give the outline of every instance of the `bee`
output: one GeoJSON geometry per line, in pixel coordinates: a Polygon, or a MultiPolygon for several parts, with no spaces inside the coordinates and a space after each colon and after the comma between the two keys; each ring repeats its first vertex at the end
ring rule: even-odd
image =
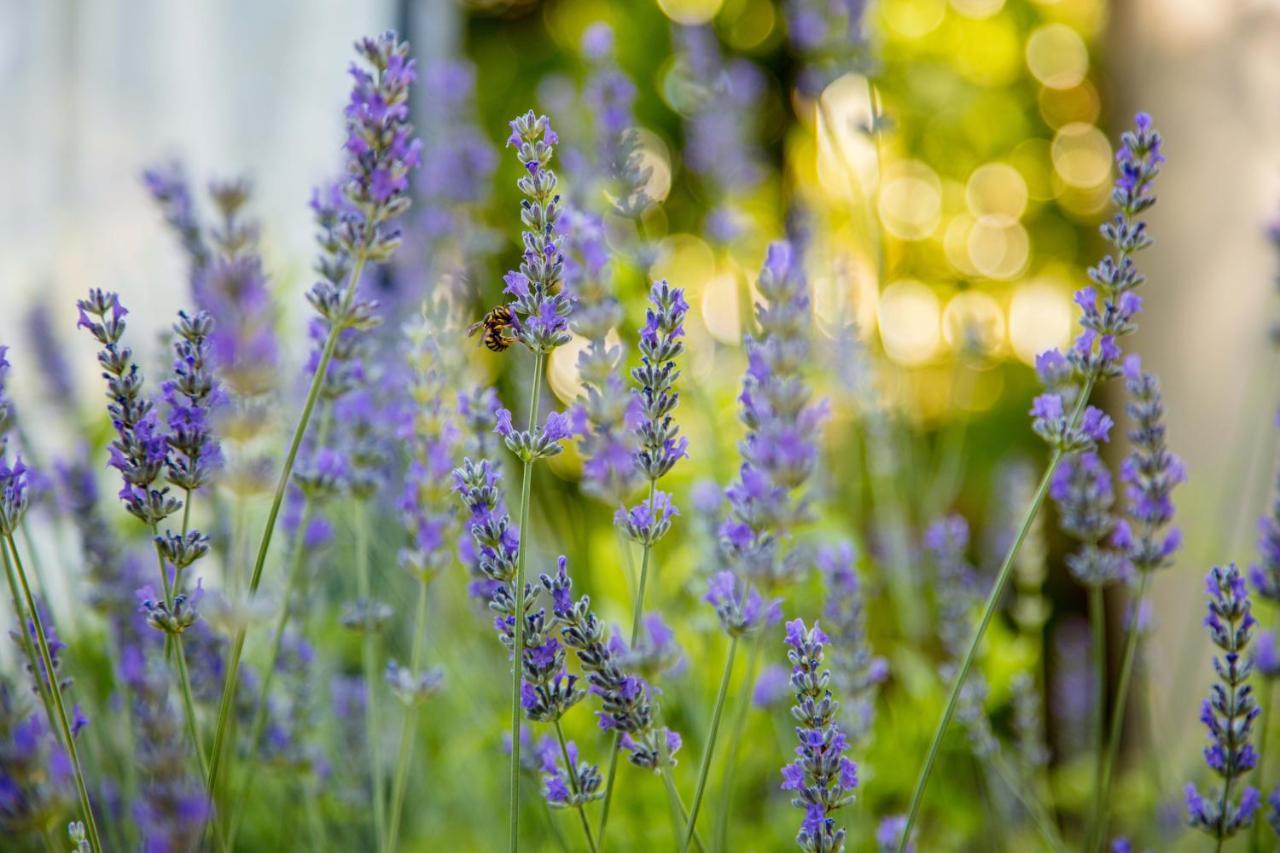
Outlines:
{"type": "Polygon", "coordinates": [[[487,312],[481,320],[468,328],[467,333],[469,338],[484,329],[479,342],[492,352],[504,352],[515,340],[506,333],[513,325],[513,317],[507,305],[500,305],[487,312]]]}

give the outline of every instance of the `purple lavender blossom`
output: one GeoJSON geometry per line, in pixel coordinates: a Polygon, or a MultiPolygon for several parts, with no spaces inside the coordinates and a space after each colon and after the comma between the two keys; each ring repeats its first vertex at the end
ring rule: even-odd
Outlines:
{"type": "Polygon", "coordinates": [[[752,689],[752,704],[758,708],[769,708],[782,703],[783,699],[790,694],[790,674],[788,669],[781,665],[770,665],[763,668],[758,676],[752,689]]]}
{"type": "Polygon", "coordinates": [[[788,658],[792,666],[791,683],[796,699],[792,714],[798,722],[796,731],[800,744],[796,749],[797,759],[782,768],[782,789],[794,792],[792,804],[806,812],[796,840],[801,849],[809,852],[842,850],[846,830],[836,826],[832,813],[853,801],[858,781],[856,764],[845,755],[847,740],[835,718],[838,706],[829,688],[830,672],[821,669],[827,637],[816,624],[807,629],[802,620],[796,619],[786,624],[786,642],[790,647],[788,658]]]}
{"type": "Polygon", "coordinates": [[[211,253],[205,239],[204,231],[195,210],[195,204],[189,181],[181,162],[175,162],[147,169],[143,174],[143,181],[152,198],[159,204],[166,222],[176,233],[187,256],[192,298],[199,303],[201,296],[201,274],[209,262],[211,253]]]}
{"type": "Polygon", "coordinates": [[[864,610],[864,595],[854,567],[854,552],[851,543],[843,542],[836,546],[819,550],[816,561],[824,582],[826,604],[822,613],[829,637],[827,648],[831,656],[831,673],[838,694],[844,697],[841,718],[845,731],[854,743],[860,743],[869,733],[873,720],[877,687],[888,677],[888,665],[886,660],[873,654],[868,642],[864,610]]]}
{"type": "MultiPolygon", "coordinates": [[[[26,326],[30,344],[43,378],[43,386],[49,400],[66,411],[74,410],[76,398],[75,383],[72,376],[64,344],[59,340],[48,304],[42,301],[35,304],[26,315],[26,326]]],[[[0,387],[4,383],[0,378],[0,387]]],[[[0,426],[0,434],[4,428],[0,426]]]]}
{"type": "Polygon", "coordinates": [[[1252,667],[1247,652],[1255,623],[1245,581],[1233,564],[1226,568],[1214,567],[1207,576],[1208,612],[1205,622],[1212,640],[1224,653],[1213,661],[1218,681],[1212,685],[1210,696],[1203,704],[1200,718],[1210,733],[1211,743],[1204,751],[1206,763],[1222,780],[1223,794],[1203,798],[1194,782],[1186,785],[1186,800],[1189,823],[1220,842],[1251,826],[1260,803],[1260,793],[1252,786],[1244,786],[1237,800],[1231,800],[1232,785],[1242,780],[1257,764],[1257,754],[1250,742],[1250,734],[1255,720],[1260,713],[1248,680],[1252,667]]]}
{"type": "Polygon", "coordinates": [[[589,597],[585,595],[575,600],[572,595],[572,582],[567,572],[567,560],[560,557],[556,576],[542,575],[541,584],[551,597],[561,639],[566,647],[573,649],[587,677],[590,692],[601,700],[602,707],[597,716],[601,729],[622,733],[621,745],[629,754],[629,760],[636,766],[655,770],[674,763],[673,756],[682,743],[678,733],[657,725],[653,697],[654,690],[643,678],[624,669],[618,647],[609,641],[606,629],[591,610],[589,597]]]}
{"type": "Polygon", "coordinates": [[[613,49],[613,33],[607,24],[596,22],[583,35],[583,51],[588,60],[589,68],[583,94],[595,139],[594,170],[602,191],[609,199],[614,212],[622,216],[634,218],[642,214],[653,202],[644,190],[651,171],[643,166],[633,110],[636,93],[635,85],[618,66],[613,49]]]}
{"type": "Polygon", "coordinates": [[[525,249],[519,269],[506,273],[506,291],[512,298],[509,304],[516,337],[533,352],[545,354],[569,341],[568,318],[572,310],[571,298],[563,286],[564,256],[560,246],[562,239],[556,226],[561,211],[556,193],[557,176],[549,167],[558,138],[546,116],[537,116],[531,111],[510,121],[511,132],[506,145],[513,147],[526,172],[518,181],[518,187],[526,199],[523,203],[522,221],[526,223],[523,239],[525,249]]]}
{"type": "Polygon", "coordinates": [[[201,489],[221,464],[222,458],[219,443],[212,433],[210,422],[211,408],[221,400],[220,384],[208,364],[209,339],[213,326],[212,318],[203,311],[192,316],[180,310],[178,323],[173,327],[177,337],[174,344],[173,378],[162,385],[164,399],[167,405],[168,442],[170,453],[166,463],[168,482],[188,493],[201,489]]]}
{"type": "Polygon", "coordinates": [[[1181,540],[1179,529],[1168,526],[1173,517],[1172,489],[1185,480],[1185,470],[1179,458],[1166,448],[1164,412],[1158,381],[1152,374],[1143,372],[1138,357],[1132,354],[1124,362],[1124,373],[1130,401],[1125,407],[1135,425],[1128,435],[1132,448],[1121,465],[1121,479],[1125,485],[1128,518],[1117,523],[1113,540],[1114,545],[1125,552],[1130,565],[1144,572],[1169,566],[1181,540]]]}
{"type": "Polygon", "coordinates": [[[1057,506],[1061,529],[1081,543],[1080,548],[1066,558],[1066,562],[1074,577],[1087,586],[1101,586],[1121,580],[1129,573],[1129,565],[1124,551],[1111,546],[1108,540],[1118,523],[1111,509],[1115,498],[1110,470],[1096,452],[1087,449],[1067,456],[1054,472],[1049,493],[1057,506]]]}
{"type": "Polygon", "coordinates": [[[817,432],[825,414],[825,404],[814,404],[802,371],[812,348],[807,332],[809,297],[800,262],[789,242],[771,244],[758,285],[764,300],[756,306],[756,316],[762,333],[747,341],[748,366],[740,398],[740,418],[748,429],[740,448],[743,459],[738,481],[725,490],[732,509],[721,529],[721,541],[730,565],[736,565],[745,578],[770,590],[804,570],[806,562],[794,553],[785,557],[780,551],[793,526],[807,516],[806,503],[795,494],[811,476],[817,459],[817,432]]]}
{"type": "Polygon", "coordinates": [[[1037,359],[1037,370],[1049,391],[1035,399],[1031,413],[1034,431],[1055,449],[1065,452],[1088,449],[1106,440],[1111,420],[1079,398],[1080,387],[1091,390],[1096,381],[1121,375],[1119,339],[1136,331],[1141,299],[1133,291],[1145,281],[1131,256],[1152,243],[1139,216],[1156,203],[1151,188],[1163,162],[1161,135],[1154,130],[1149,115],[1140,112],[1135,119],[1135,130],[1124,132],[1117,158],[1119,173],[1111,196],[1117,215],[1101,227],[1103,235],[1116,251],[1088,271],[1095,286],[1083,287],[1075,296],[1083,311],[1080,333],[1068,354],[1046,353],[1037,359]],[[1064,362],[1070,365],[1073,377],[1067,378],[1064,362]]]}
{"type": "Polygon", "coordinates": [[[37,714],[31,712],[21,696],[5,681],[0,681],[0,829],[16,843],[19,835],[32,827],[48,825],[57,820],[74,800],[72,765],[57,739],[37,714]]]}
{"type": "Polygon", "coordinates": [[[561,443],[574,433],[571,413],[549,412],[543,425],[530,431],[514,429],[511,411],[500,407],[496,412],[496,425],[495,430],[503,439],[506,445],[520,460],[525,462],[555,456],[563,450],[561,443]]]}
{"type": "Polygon", "coordinates": [[[370,66],[368,70],[354,65],[349,69],[354,82],[345,112],[347,123],[347,179],[343,190],[350,207],[342,225],[342,243],[350,256],[362,255],[372,261],[387,261],[401,242],[393,221],[409,208],[409,172],[421,165],[421,143],[413,134],[413,126],[409,122],[409,89],[416,79],[415,61],[409,58],[409,45],[390,31],[376,38],[366,37],[355,44],[358,55],[370,66]]]}
{"type": "Polygon", "coordinates": [[[721,623],[722,628],[730,637],[742,637],[774,624],[781,620],[781,600],[777,599],[766,603],[751,583],[742,581],[733,571],[723,570],[712,576],[708,583],[708,588],[703,600],[713,607],[721,623]]]}

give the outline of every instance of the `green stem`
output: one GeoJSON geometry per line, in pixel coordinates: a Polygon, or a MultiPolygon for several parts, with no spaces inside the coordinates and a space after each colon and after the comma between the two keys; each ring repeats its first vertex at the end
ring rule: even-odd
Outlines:
{"type": "MultiPolygon", "coordinates": [[[[415,738],[417,717],[417,706],[406,707],[401,734],[400,749],[392,791],[386,851],[392,853],[397,850],[403,800],[408,778],[415,738]]],[[[426,577],[420,577],[410,664],[412,672],[416,675],[421,664],[422,649],[428,602],[426,577]]]]}
{"type": "MultiPolygon", "coordinates": [[[[560,747],[572,793],[577,796],[579,789],[576,764],[572,761],[559,719],[554,722],[554,727],[560,747]]],[[[588,848],[592,853],[596,853],[597,847],[583,805],[579,802],[576,806],[588,848]]]]}
{"type": "MultiPolygon", "coordinates": [[[[643,620],[644,603],[647,581],[651,560],[652,541],[644,541],[643,546],[641,564],[637,590],[633,608],[632,624],[629,645],[634,650],[638,641],[643,620]]],[[[618,762],[621,733],[615,730],[610,751],[610,760],[602,806],[602,811],[598,833],[601,847],[603,847],[618,762]]],[[[656,479],[650,479],[647,503],[648,516],[652,523],[656,489],[656,479]]]]}
{"type": "MultiPolygon", "coordinates": [[[[298,527],[293,538],[290,564],[286,575],[285,590],[273,636],[267,663],[264,668],[253,717],[249,732],[247,760],[251,765],[257,755],[258,745],[266,724],[271,688],[294,598],[298,589],[305,548],[305,535],[312,516],[312,501],[304,495],[298,527]]],[[[244,807],[252,788],[256,775],[250,766],[245,768],[245,777],[238,794],[232,802],[228,819],[227,848],[233,851],[244,814],[244,807]]]]}
{"type": "MultiPolygon", "coordinates": [[[[93,853],[101,853],[102,848],[78,752],[66,711],[61,690],[53,664],[46,633],[19,554],[11,532],[4,536],[9,548],[13,567],[20,583],[29,617],[35,629],[36,641],[43,667],[43,672],[49,683],[49,690],[56,713],[56,723],[73,766],[75,781],[88,837],[93,853]]],[[[33,675],[38,682],[42,678],[41,669],[37,668],[33,675]]],[[[25,633],[25,625],[19,625],[19,630],[25,633]]]]}
{"type": "Polygon", "coordinates": [[[748,656],[745,682],[746,687],[736,707],[722,777],[715,838],[715,850],[727,849],[728,826],[732,800],[733,779],[735,774],[738,753],[751,705],[750,691],[755,679],[763,644],[764,632],[759,632],[752,643],[748,656]]]}
{"type": "Polygon", "coordinates": [[[703,750],[695,792],[691,807],[687,830],[681,846],[681,853],[685,853],[696,830],[696,823],[704,793],[719,726],[731,678],[739,638],[735,635],[731,641],[714,707],[707,741],[703,750]]]}
{"type": "MultiPolygon", "coordinates": [[[[1257,787],[1261,790],[1266,791],[1265,780],[1265,765],[1268,736],[1272,711],[1272,701],[1274,681],[1270,678],[1264,678],[1264,686],[1261,692],[1263,712],[1259,735],[1259,742],[1256,769],[1257,787]]],[[[1256,852],[1261,850],[1261,844],[1262,820],[1255,820],[1251,834],[1250,849],[1256,852]]]]}
{"type": "Polygon", "coordinates": [[[1141,634],[1139,620],[1150,577],[1150,572],[1142,572],[1138,592],[1133,604],[1119,679],[1117,685],[1116,700],[1111,719],[1101,780],[1101,808],[1091,844],[1088,849],[1098,849],[1104,843],[1110,811],[1110,795],[1112,784],[1114,764],[1123,727],[1129,687],[1136,655],[1138,640],[1141,634]]]}
{"type": "MultiPolygon", "coordinates": [[[[338,326],[332,324],[314,374],[279,477],[251,576],[248,594],[250,598],[257,592],[278,515],[291,477],[294,464],[323,384],[341,332],[338,326]]],[[[248,627],[241,627],[237,631],[230,650],[227,673],[219,708],[208,780],[209,791],[213,791],[217,782],[230,715],[239,678],[239,664],[248,627]]],[[[349,308],[366,262],[364,253],[357,253],[343,299],[343,313],[349,308]]]]}
{"type": "Polygon", "coordinates": [[[2,559],[13,603],[19,642],[23,649],[31,675],[51,729],[56,732],[58,730],[56,714],[49,691],[47,679],[40,677],[42,666],[31,637],[31,633],[28,627],[30,621],[26,613],[21,592],[4,542],[0,539],[0,555],[2,559]]]}
{"type": "Polygon", "coordinates": [[[1107,681],[1105,644],[1106,640],[1105,601],[1102,585],[1094,583],[1088,587],[1088,606],[1092,637],[1092,655],[1095,674],[1095,709],[1094,724],[1095,746],[1094,754],[1095,766],[1094,793],[1087,829],[1087,838],[1093,831],[1101,812],[1103,765],[1103,753],[1105,748],[1107,681]]]}
{"type": "MultiPolygon", "coordinates": [[[[675,803],[681,822],[682,820],[681,833],[688,826],[689,812],[675,784],[670,771],[671,761],[667,760],[661,767],[661,773],[668,796],[675,803]]],[[[693,836],[693,844],[700,853],[705,853],[705,847],[700,835],[695,829],[693,836]]]]}
{"type": "MultiPolygon", "coordinates": [[[[516,573],[511,590],[515,612],[512,661],[511,732],[509,844],[510,853],[517,853],[519,844],[520,762],[520,738],[522,663],[524,636],[524,589],[532,472],[532,459],[526,459],[523,464],[516,573]]],[[[540,397],[544,353],[538,352],[535,357],[531,381],[530,406],[526,429],[531,432],[535,426],[540,397]]]]}
{"type": "Polygon", "coordinates": [[[963,683],[974,662],[981,640],[995,612],[1012,573],[1014,559],[1033,522],[1038,510],[1046,495],[1052,475],[1062,455],[1061,451],[1055,450],[1052,456],[1015,539],[1002,564],[995,583],[987,599],[978,627],[954,678],[942,717],[934,733],[926,758],[915,787],[905,826],[899,842],[898,853],[905,853],[927,784],[938,754],[943,737],[953,718],[963,683]]]}
{"type": "Polygon", "coordinates": [[[379,850],[384,848],[385,811],[382,790],[381,760],[377,744],[377,737],[379,732],[377,706],[377,677],[375,639],[373,625],[369,557],[369,524],[367,510],[362,502],[356,500],[354,509],[355,515],[355,538],[357,578],[359,593],[365,604],[365,624],[362,639],[362,656],[367,695],[366,724],[371,776],[371,795],[373,803],[375,834],[379,850]]]}

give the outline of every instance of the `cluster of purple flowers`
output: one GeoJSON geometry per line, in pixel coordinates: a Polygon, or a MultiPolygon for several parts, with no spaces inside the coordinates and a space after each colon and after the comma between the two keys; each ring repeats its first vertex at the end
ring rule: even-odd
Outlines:
{"type": "Polygon", "coordinates": [[[843,542],[834,547],[820,549],[817,554],[817,565],[824,581],[826,603],[823,609],[823,621],[828,636],[827,647],[831,664],[830,669],[837,693],[844,697],[842,719],[845,732],[857,744],[869,735],[872,726],[877,686],[888,676],[888,665],[885,659],[874,655],[867,638],[863,591],[854,566],[854,552],[851,544],[843,542]]]}
{"type": "Polygon", "coordinates": [[[1178,528],[1169,526],[1175,514],[1171,491],[1187,477],[1181,460],[1167,448],[1165,438],[1164,409],[1158,381],[1152,373],[1142,371],[1138,355],[1130,355],[1124,361],[1123,369],[1129,400],[1125,408],[1134,424],[1128,435],[1132,448],[1121,464],[1120,479],[1125,485],[1127,517],[1116,522],[1113,544],[1124,553],[1128,563],[1141,573],[1169,566],[1182,538],[1178,528]]]}
{"type": "Polygon", "coordinates": [[[765,87],[765,79],[759,68],[746,57],[725,61],[714,32],[710,26],[678,26],[674,36],[678,59],[678,69],[686,95],[682,110],[686,116],[686,161],[689,167],[706,185],[713,204],[706,221],[706,230],[713,239],[728,243],[740,235],[745,227],[746,218],[737,206],[739,196],[749,193],[759,184],[765,174],[762,153],[751,141],[755,136],[752,130],[758,119],[756,111],[765,87]]]}
{"type": "Polygon", "coordinates": [[[354,82],[346,111],[347,125],[346,149],[348,176],[343,188],[349,207],[342,224],[342,242],[348,253],[375,261],[387,261],[401,242],[392,222],[409,208],[409,173],[421,164],[421,145],[409,120],[409,91],[416,78],[416,62],[409,58],[409,45],[391,31],[380,36],[361,39],[354,47],[370,69],[352,65],[350,72],[354,82]]]}
{"type": "Polygon", "coordinates": [[[601,729],[622,733],[621,746],[628,751],[631,762],[640,768],[657,769],[670,762],[682,743],[679,734],[656,724],[653,689],[644,679],[623,669],[618,653],[620,649],[608,639],[606,629],[591,610],[589,597],[584,595],[575,600],[572,596],[572,582],[567,572],[565,557],[560,557],[556,576],[543,575],[540,582],[552,598],[552,611],[560,625],[560,636],[566,647],[573,649],[587,677],[591,692],[601,699],[602,709],[597,714],[601,729]]]}
{"type": "Polygon", "coordinates": [[[1200,717],[1211,737],[1211,744],[1204,749],[1205,762],[1222,780],[1221,796],[1203,797],[1193,782],[1185,787],[1189,823],[1220,842],[1252,824],[1262,800],[1257,789],[1247,784],[1238,791],[1238,799],[1232,799],[1232,789],[1257,763],[1257,754],[1250,741],[1254,721],[1261,712],[1248,681],[1252,668],[1247,652],[1255,624],[1247,588],[1241,573],[1232,565],[1226,568],[1214,567],[1207,576],[1208,613],[1205,622],[1212,640],[1223,653],[1213,661],[1218,681],[1212,685],[1210,696],[1203,704],[1200,717]]]}
{"type": "Polygon", "coordinates": [[[563,284],[565,258],[560,246],[562,238],[556,225],[562,210],[557,188],[557,175],[549,167],[558,138],[546,116],[538,116],[531,111],[511,121],[507,145],[513,147],[526,172],[516,184],[526,199],[522,204],[523,240],[524,250],[519,269],[505,274],[505,292],[512,297],[508,307],[511,313],[515,337],[535,353],[546,353],[569,341],[568,318],[572,310],[572,301],[563,284]]]}
{"type": "Polygon", "coordinates": [[[829,689],[830,672],[822,668],[825,647],[829,640],[816,623],[808,629],[802,620],[796,619],[786,624],[786,640],[792,671],[790,679],[796,703],[791,710],[798,723],[796,730],[799,741],[795,760],[782,769],[783,790],[794,792],[793,804],[806,812],[796,841],[804,851],[837,851],[843,848],[845,829],[837,827],[832,813],[853,801],[858,782],[857,767],[845,754],[848,745],[846,737],[836,720],[839,705],[829,689]]]}
{"type": "MultiPolygon", "coordinates": [[[[794,550],[784,555],[780,548],[795,525],[807,517],[807,503],[796,495],[813,471],[817,455],[817,432],[825,413],[825,404],[814,404],[803,372],[811,351],[808,311],[809,297],[799,258],[794,256],[790,242],[772,243],[758,283],[763,300],[755,309],[761,332],[747,343],[748,366],[740,398],[740,417],[748,431],[740,446],[743,461],[738,480],[725,491],[732,510],[719,531],[729,562],[745,580],[771,590],[805,570],[806,556],[794,550]]],[[[721,579],[712,584],[723,593],[728,585],[721,579]]],[[[743,627],[755,627],[749,619],[743,627]]]]}
{"type": "Polygon", "coordinates": [[[1097,380],[1119,376],[1121,353],[1119,338],[1137,331],[1136,319],[1143,302],[1134,290],[1146,280],[1134,262],[1132,255],[1152,243],[1140,216],[1156,202],[1151,188],[1163,162],[1162,139],[1146,113],[1137,114],[1134,130],[1125,132],[1117,158],[1120,174],[1111,193],[1117,214],[1101,228],[1103,235],[1116,251],[1088,271],[1094,284],[1078,291],[1074,300],[1082,308],[1081,331],[1068,355],[1051,350],[1037,357],[1036,370],[1047,391],[1035,399],[1031,412],[1035,432],[1056,449],[1065,452],[1084,450],[1107,440],[1111,423],[1106,415],[1087,404],[1087,396],[1097,380]]]}
{"type": "Polygon", "coordinates": [[[39,714],[31,712],[23,698],[9,683],[0,681],[0,828],[14,840],[33,827],[47,826],[61,815],[74,796],[71,787],[72,768],[65,752],[54,735],[42,721],[39,714]]]}
{"type": "Polygon", "coordinates": [[[583,93],[584,100],[595,127],[595,172],[614,211],[625,217],[638,217],[654,203],[645,190],[651,170],[643,166],[640,150],[640,137],[636,128],[633,107],[636,94],[635,86],[630,79],[618,66],[614,51],[614,33],[606,23],[595,23],[583,35],[582,46],[589,63],[589,70],[583,93]]]}
{"type": "Polygon", "coordinates": [[[1111,537],[1118,523],[1113,510],[1115,497],[1110,469],[1095,451],[1085,450],[1067,457],[1054,472],[1049,493],[1057,507],[1061,529],[1082,543],[1080,548],[1066,558],[1066,562],[1074,577],[1087,586],[1101,586],[1123,579],[1128,571],[1128,565],[1123,552],[1112,546],[1111,537]]]}
{"type": "Polygon", "coordinates": [[[853,71],[867,72],[870,59],[864,21],[867,9],[867,0],[788,0],[786,7],[788,38],[805,63],[797,80],[800,91],[809,96],[818,96],[824,87],[838,76],[853,71]]]}

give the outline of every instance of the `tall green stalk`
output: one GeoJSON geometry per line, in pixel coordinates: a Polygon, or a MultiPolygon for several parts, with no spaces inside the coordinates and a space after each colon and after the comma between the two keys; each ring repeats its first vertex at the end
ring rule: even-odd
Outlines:
{"type": "MultiPolygon", "coordinates": [[[[515,609],[515,618],[512,657],[511,733],[509,847],[511,853],[518,851],[520,784],[520,740],[522,661],[524,637],[524,588],[533,459],[526,459],[523,464],[516,574],[511,592],[515,609]]],[[[532,432],[535,426],[541,391],[542,370],[545,354],[539,351],[535,356],[531,382],[530,405],[526,430],[532,432]]]]}
{"type": "MultiPolygon", "coordinates": [[[[987,599],[976,631],[953,681],[943,715],[935,731],[923,766],[919,775],[898,847],[898,853],[905,853],[943,737],[954,715],[962,686],[973,664],[978,649],[1012,575],[1015,559],[1035,520],[1040,507],[1046,498],[1052,477],[1064,454],[1060,448],[1052,452],[1041,480],[1027,509],[1017,534],[1002,563],[994,585],[987,599]]],[[[1077,399],[1068,424],[1071,430],[1077,429],[1097,378],[1096,374],[1090,371],[1077,399]]]]}
{"type": "Polygon", "coordinates": [[[1101,813],[1103,766],[1103,754],[1105,745],[1107,682],[1105,643],[1106,639],[1105,604],[1103,590],[1100,584],[1094,583],[1088,588],[1088,605],[1092,639],[1092,656],[1095,673],[1094,759],[1095,763],[1094,794],[1088,824],[1088,832],[1092,833],[1101,813]]]}
{"type": "Polygon", "coordinates": [[[1110,813],[1110,796],[1115,760],[1122,731],[1130,683],[1140,634],[1139,617],[1149,584],[1150,572],[1145,570],[1141,575],[1138,592],[1134,602],[1117,689],[1115,707],[1112,714],[1101,779],[1101,807],[1088,850],[1100,849],[1105,839],[1110,813]]]}
{"type": "MultiPolygon", "coordinates": [[[[56,714],[56,720],[50,721],[55,730],[60,731],[64,747],[72,762],[76,787],[88,837],[93,853],[101,853],[102,847],[85,780],[83,770],[53,663],[45,629],[14,539],[11,533],[5,536],[14,569],[20,584],[29,618],[35,630],[37,647],[43,668],[43,677],[49,681],[49,691],[56,714]]],[[[32,676],[39,682],[42,677],[42,670],[37,667],[32,676]]],[[[26,625],[19,624],[19,632],[26,634],[26,625]]]]}
{"type": "MultiPolygon", "coordinates": [[[[1267,790],[1265,783],[1265,764],[1267,749],[1268,735],[1272,713],[1272,698],[1274,694],[1274,680],[1270,678],[1264,678],[1261,703],[1263,711],[1259,734],[1259,742],[1256,769],[1257,786],[1259,790],[1267,790]]],[[[1251,834],[1250,847],[1251,851],[1261,851],[1262,820],[1255,820],[1251,834]]]]}
{"type": "MultiPolygon", "coordinates": [[[[257,592],[275,526],[292,473],[293,467],[322,387],[342,329],[332,323],[315,371],[278,480],[250,580],[248,595],[251,599],[257,592]]],[[[232,643],[227,663],[227,672],[220,703],[209,767],[208,786],[211,793],[215,791],[223,755],[227,730],[239,678],[239,665],[247,632],[247,626],[241,626],[237,631],[232,643]]],[[[350,308],[360,278],[367,260],[364,252],[355,254],[353,267],[345,289],[340,316],[344,316],[350,308]]]]}
{"type": "MultiPolygon", "coordinates": [[[[397,850],[402,807],[414,745],[417,720],[417,706],[406,707],[401,731],[399,755],[391,794],[386,851],[392,853],[397,850]]],[[[425,632],[428,600],[428,582],[426,577],[420,577],[415,615],[410,663],[411,671],[417,674],[421,665],[423,638],[425,632]]]]}
{"type": "MultiPolygon", "coordinates": [[[[629,646],[634,649],[638,641],[643,619],[644,598],[651,559],[652,542],[644,541],[639,578],[634,604],[629,646]]],[[[598,834],[601,847],[603,848],[618,761],[621,733],[615,730],[610,751],[610,763],[607,775],[598,834]]],[[[656,489],[656,479],[650,479],[647,503],[648,516],[652,521],[656,489]]]]}
{"type": "Polygon", "coordinates": [[[750,689],[755,680],[764,639],[764,632],[762,631],[755,636],[748,654],[745,682],[747,686],[736,707],[728,744],[725,765],[723,769],[714,843],[716,850],[726,850],[729,819],[732,801],[733,782],[739,749],[751,705],[750,689]]]}
{"type": "Polygon", "coordinates": [[[355,514],[355,539],[358,592],[365,605],[365,622],[362,637],[362,657],[367,696],[365,713],[367,746],[369,752],[371,779],[371,795],[373,804],[375,834],[379,849],[384,849],[385,809],[382,790],[381,760],[377,744],[378,735],[377,690],[378,678],[371,592],[369,557],[369,523],[367,509],[362,501],[357,500],[353,509],[355,514]]]}
{"type": "MultiPolygon", "coordinates": [[[[579,791],[576,765],[572,760],[568,747],[559,719],[554,721],[554,727],[561,751],[572,793],[576,796],[579,791]]],[[[576,807],[588,849],[592,853],[596,853],[597,848],[583,804],[579,802],[576,807]]]]}
{"type": "Polygon", "coordinates": [[[730,681],[739,638],[735,635],[731,640],[722,677],[715,702],[707,741],[704,747],[700,763],[699,773],[691,806],[687,830],[680,849],[682,853],[686,853],[696,829],[696,823],[706,785],[707,778],[730,681]]]}

